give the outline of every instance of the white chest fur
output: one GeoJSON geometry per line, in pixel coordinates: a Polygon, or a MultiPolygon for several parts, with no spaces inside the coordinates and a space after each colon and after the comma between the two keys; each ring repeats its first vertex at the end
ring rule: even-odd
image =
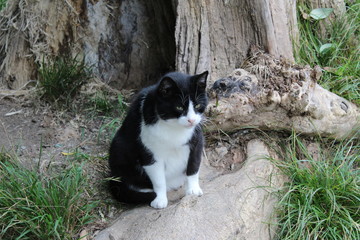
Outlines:
{"type": "Polygon", "coordinates": [[[175,127],[173,124],[163,120],[159,120],[156,124],[150,126],[142,124],[140,137],[142,142],[148,150],[152,153],[158,167],[158,171],[163,171],[166,179],[166,186],[167,190],[179,188],[183,184],[186,178],[186,169],[190,151],[188,143],[194,132],[194,128],[175,127]]]}

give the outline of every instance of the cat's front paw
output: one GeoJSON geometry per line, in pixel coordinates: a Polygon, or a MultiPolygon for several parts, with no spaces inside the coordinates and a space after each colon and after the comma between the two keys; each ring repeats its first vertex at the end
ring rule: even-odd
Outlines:
{"type": "Polygon", "coordinates": [[[199,196],[203,195],[203,192],[201,188],[199,187],[201,186],[194,186],[192,187],[187,189],[186,194],[189,195],[194,195],[199,196]]]}
{"type": "Polygon", "coordinates": [[[166,197],[156,197],[150,204],[151,207],[159,209],[167,207],[168,203],[168,201],[166,197]]]}

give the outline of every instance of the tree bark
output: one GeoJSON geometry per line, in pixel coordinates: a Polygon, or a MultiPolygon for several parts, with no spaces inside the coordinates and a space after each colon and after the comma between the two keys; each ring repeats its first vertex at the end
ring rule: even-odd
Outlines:
{"type": "Polygon", "coordinates": [[[91,0],[41,1],[10,0],[7,8],[1,12],[0,19],[2,30],[0,34],[0,47],[1,55],[0,64],[1,88],[19,89],[31,80],[36,80],[38,67],[52,57],[66,54],[83,56],[88,64],[93,67],[94,73],[104,82],[116,88],[138,88],[153,83],[164,73],[172,70],[183,71],[191,74],[205,70],[210,70],[212,82],[236,68],[246,59],[250,44],[257,44],[275,55],[293,59],[291,41],[291,36],[296,36],[296,21],[294,8],[295,0],[291,1],[284,0],[278,1],[271,0],[255,1],[248,0],[198,1],[171,1],[159,0],[151,1],[139,0],[119,1],[91,0]]]}
{"type": "Polygon", "coordinates": [[[175,33],[177,46],[176,47],[176,69],[183,72],[194,73],[209,69],[211,78],[213,81],[225,75],[232,70],[241,66],[242,62],[246,59],[250,45],[260,45],[275,56],[283,56],[293,61],[292,40],[292,36],[297,37],[296,22],[295,1],[275,1],[269,0],[259,1],[243,0],[221,1],[178,1],[177,11],[178,17],[177,17],[175,33]]]}
{"type": "Polygon", "coordinates": [[[96,76],[106,83],[116,88],[138,88],[152,83],[158,79],[161,74],[174,69],[175,61],[175,39],[174,35],[175,21],[174,7],[170,1],[160,0],[151,1],[141,0],[117,1],[97,1],[77,0],[55,1],[15,0],[9,2],[5,10],[1,12],[0,21],[2,28],[0,35],[0,77],[0,86],[4,88],[17,89],[23,87],[28,81],[37,79],[38,66],[55,56],[83,56],[87,64],[92,67],[96,76]]]}

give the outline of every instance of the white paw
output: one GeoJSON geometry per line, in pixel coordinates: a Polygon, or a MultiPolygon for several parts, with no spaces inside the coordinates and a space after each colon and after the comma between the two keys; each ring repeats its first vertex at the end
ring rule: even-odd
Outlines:
{"type": "Polygon", "coordinates": [[[198,186],[194,186],[192,187],[187,189],[186,194],[189,195],[194,195],[199,196],[203,195],[203,193],[202,189],[198,186]]]}
{"type": "Polygon", "coordinates": [[[150,204],[151,207],[160,209],[163,208],[167,207],[168,203],[168,201],[166,197],[166,196],[164,197],[156,197],[150,204]]]}

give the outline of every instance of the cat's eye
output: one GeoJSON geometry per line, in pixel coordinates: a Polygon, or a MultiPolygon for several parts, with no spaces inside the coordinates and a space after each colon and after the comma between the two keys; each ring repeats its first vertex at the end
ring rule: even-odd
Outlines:
{"type": "Polygon", "coordinates": [[[176,110],[181,111],[185,110],[182,108],[184,107],[179,106],[176,106],[176,110]]]}
{"type": "Polygon", "coordinates": [[[200,109],[201,108],[201,104],[197,104],[196,106],[195,104],[195,109],[200,109]]]}

